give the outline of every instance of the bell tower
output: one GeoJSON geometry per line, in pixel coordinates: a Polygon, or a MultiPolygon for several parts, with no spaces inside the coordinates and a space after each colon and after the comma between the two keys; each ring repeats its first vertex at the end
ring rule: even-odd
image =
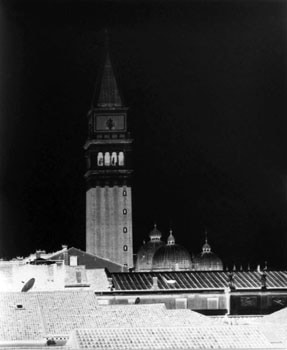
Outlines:
{"type": "Polygon", "coordinates": [[[127,128],[127,116],[128,108],[124,106],[118,87],[110,57],[109,51],[106,46],[105,61],[98,84],[94,100],[88,115],[88,138],[84,146],[87,168],[85,175],[86,183],[86,251],[119,264],[124,265],[129,268],[133,267],[132,215],[132,192],[131,181],[132,167],[131,163],[132,141],[127,128]]]}

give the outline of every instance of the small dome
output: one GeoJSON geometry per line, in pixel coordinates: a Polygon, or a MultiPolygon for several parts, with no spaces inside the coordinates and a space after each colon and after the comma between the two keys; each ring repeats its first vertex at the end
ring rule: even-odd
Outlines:
{"type": "Polygon", "coordinates": [[[155,224],[154,223],[154,227],[153,229],[150,233],[149,236],[151,241],[152,240],[158,241],[160,240],[162,236],[161,232],[157,229],[157,225],[155,224]]]}
{"type": "Polygon", "coordinates": [[[138,251],[136,260],[135,269],[137,271],[151,271],[152,269],[152,261],[154,254],[157,250],[157,249],[166,244],[161,240],[162,233],[157,229],[156,223],[153,229],[150,233],[149,235],[150,239],[151,240],[146,243],[144,243],[142,247],[138,251]]]}
{"type": "Polygon", "coordinates": [[[202,248],[202,252],[193,258],[193,266],[195,270],[200,271],[213,270],[222,271],[223,269],[223,265],[222,261],[216,254],[211,251],[211,247],[208,243],[206,237],[205,243],[202,248]]]}
{"type": "Polygon", "coordinates": [[[155,270],[165,271],[176,270],[190,270],[192,266],[191,258],[189,252],[183,247],[175,243],[175,239],[170,230],[170,234],[166,245],[159,248],[155,253],[152,262],[152,269],[155,270]]]}
{"type": "Polygon", "coordinates": [[[202,248],[202,252],[207,253],[211,252],[211,246],[208,244],[207,239],[206,237],[205,243],[202,248]]]}

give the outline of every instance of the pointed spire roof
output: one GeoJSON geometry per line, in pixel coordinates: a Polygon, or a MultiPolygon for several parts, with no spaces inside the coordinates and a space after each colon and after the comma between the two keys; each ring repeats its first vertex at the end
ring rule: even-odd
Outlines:
{"type": "Polygon", "coordinates": [[[97,102],[97,106],[106,108],[121,107],[123,106],[122,102],[115,77],[110,58],[109,52],[107,52],[106,57],[104,68],[101,80],[99,95],[97,102]]]}
{"type": "Polygon", "coordinates": [[[96,106],[102,108],[108,108],[123,107],[122,99],[121,98],[117,84],[112,64],[110,57],[109,48],[109,42],[108,33],[106,29],[105,34],[105,61],[102,72],[101,77],[99,84],[99,89],[97,99],[95,102],[96,106]]]}

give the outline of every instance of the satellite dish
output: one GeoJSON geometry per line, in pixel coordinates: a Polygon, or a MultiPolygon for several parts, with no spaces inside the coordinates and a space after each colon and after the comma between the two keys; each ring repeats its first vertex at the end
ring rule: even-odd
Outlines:
{"type": "Polygon", "coordinates": [[[30,290],[33,286],[35,282],[35,278],[32,278],[26,282],[21,291],[22,292],[26,292],[30,290]]]}

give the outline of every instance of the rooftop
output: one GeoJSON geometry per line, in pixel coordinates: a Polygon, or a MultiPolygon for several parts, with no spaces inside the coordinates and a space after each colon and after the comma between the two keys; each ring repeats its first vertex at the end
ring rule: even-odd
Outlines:
{"type": "MultiPolygon", "coordinates": [[[[230,273],[223,271],[174,271],[162,272],[144,272],[122,273],[112,273],[111,276],[115,290],[122,291],[151,290],[153,283],[153,277],[158,277],[158,286],[160,290],[189,290],[224,289],[229,287],[230,273]]],[[[233,284],[236,289],[260,289],[262,285],[261,282],[262,275],[256,271],[232,271],[233,280],[233,284]]],[[[287,271],[266,271],[266,284],[267,288],[286,289],[287,283],[287,271]]]]}

